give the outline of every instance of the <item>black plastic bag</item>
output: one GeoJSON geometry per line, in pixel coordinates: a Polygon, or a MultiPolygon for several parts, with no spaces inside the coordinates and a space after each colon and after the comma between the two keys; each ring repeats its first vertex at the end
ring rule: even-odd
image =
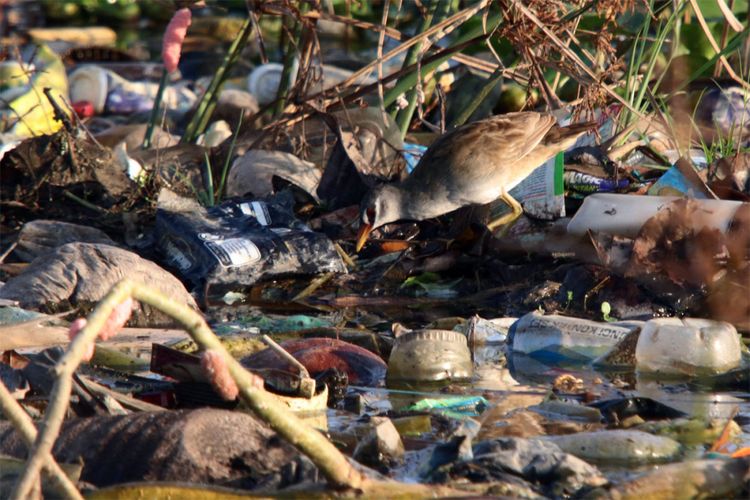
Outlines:
{"type": "Polygon", "coordinates": [[[261,280],[284,275],[346,272],[345,266],[330,240],[324,235],[312,231],[294,217],[292,193],[285,191],[265,200],[252,200],[236,199],[208,209],[202,207],[192,200],[181,198],[168,191],[161,191],[156,221],[156,243],[168,265],[178,270],[182,277],[196,284],[251,285],[261,280]]]}

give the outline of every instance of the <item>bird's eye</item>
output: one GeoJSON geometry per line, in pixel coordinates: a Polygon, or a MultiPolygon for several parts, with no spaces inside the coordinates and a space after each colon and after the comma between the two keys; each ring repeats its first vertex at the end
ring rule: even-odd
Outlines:
{"type": "Polygon", "coordinates": [[[373,208],[368,208],[366,211],[366,215],[369,222],[372,223],[374,222],[375,218],[375,209],[373,208]]]}

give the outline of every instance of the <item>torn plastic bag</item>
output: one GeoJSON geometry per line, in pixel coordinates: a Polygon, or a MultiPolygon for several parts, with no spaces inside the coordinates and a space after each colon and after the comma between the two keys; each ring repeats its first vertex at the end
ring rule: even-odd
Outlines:
{"type": "Polygon", "coordinates": [[[183,277],[196,284],[250,285],[260,280],[289,274],[345,273],[346,269],[332,242],[323,234],[313,232],[294,217],[292,208],[294,203],[292,193],[285,191],[265,200],[232,200],[208,209],[201,207],[196,201],[181,198],[165,189],[160,193],[156,225],[157,245],[169,265],[177,269],[183,277]]]}

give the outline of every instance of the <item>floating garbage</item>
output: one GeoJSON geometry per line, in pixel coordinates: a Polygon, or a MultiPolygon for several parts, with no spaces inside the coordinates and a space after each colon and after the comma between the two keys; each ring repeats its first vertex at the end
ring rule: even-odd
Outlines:
{"type": "MultiPolygon", "coordinates": [[[[83,311],[89,310],[108,293],[109,288],[126,276],[131,279],[154,287],[177,303],[196,309],[196,302],[177,278],[154,263],[130,251],[106,244],[78,243],[66,243],[34,260],[22,273],[8,281],[0,290],[0,298],[16,300],[24,307],[50,312],[57,312],[61,309],[79,308],[83,311]]],[[[129,326],[172,326],[175,320],[149,305],[140,303],[130,320],[129,326]]]]}
{"type": "Polygon", "coordinates": [[[692,419],[678,418],[677,419],[646,423],[639,425],[637,429],[653,434],[666,436],[676,440],[685,445],[691,446],[700,445],[711,445],[725,433],[730,440],[737,438],[743,433],[740,427],[734,420],[718,419],[708,419],[696,418],[692,419]]]}
{"type": "Polygon", "coordinates": [[[606,431],[584,432],[567,435],[547,436],[541,439],[554,443],[564,451],[585,460],[611,464],[640,464],[664,462],[676,459],[681,451],[681,445],[676,441],[667,437],[653,435],[642,431],[626,430],[608,430],[606,431]]]}
{"type": "Polygon", "coordinates": [[[500,343],[506,341],[509,329],[517,320],[517,318],[503,318],[485,319],[475,315],[464,324],[457,325],[454,330],[463,332],[467,337],[472,345],[488,343],[500,343]]]}
{"type": "Polygon", "coordinates": [[[206,210],[193,200],[182,199],[163,190],[159,198],[156,225],[158,237],[157,245],[168,263],[179,271],[183,277],[195,283],[250,285],[260,280],[282,275],[299,274],[346,273],[346,268],[331,242],[325,235],[313,232],[295,218],[292,209],[294,200],[288,192],[268,200],[234,200],[206,210]]]}
{"type": "MultiPolygon", "coordinates": [[[[128,278],[113,294],[132,292],[139,308],[118,338],[99,341],[93,359],[75,370],[61,431],[51,452],[60,463],[80,462],[77,482],[87,496],[333,495],[343,491],[370,497],[652,498],[748,497],[748,460],[729,458],[750,455],[749,353],[731,325],[708,320],[646,320],[674,315],[727,321],[745,336],[750,332],[750,187],[746,91],[722,84],[721,94],[687,73],[670,75],[660,90],[676,94],[659,110],[644,95],[637,116],[613,101],[606,70],[641,47],[626,42],[630,30],[659,41],[659,26],[616,26],[620,19],[651,22],[647,7],[588,10],[586,17],[606,16],[598,33],[582,33],[575,45],[596,59],[590,86],[569,77],[527,94],[527,77],[541,81],[549,66],[514,73],[497,67],[531,39],[540,54],[558,50],[546,27],[570,41],[555,22],[576,15],[570,2],[512,2],[503,14],[479,2],[441,2],[431,28],[416,2],[404,2],[399,19],[389,18],[379,45],[371,25],[388,2],[352,2],[350,11],[324,9],[329,2],[313,2],[297,14],[268,1],[251,15],[244,0],[0,0],[0,25],[16,31],[0,60],[0,151],[0,376],[31,419],[55,418],[48,401],[64,353],[67,368],[81,341],[69,350],[69,320],[96,307],[84,333],[92,332],[111,303],[98,303],[112,285],[128,278]],[[490,141],[507,147],[507,169],[521,171],[513,146],[536,149],[534,130],[519,122],[506,131],[482,129],[480,140],[450,130],[511,105],[529,109],[551,88],[555,119],[596,120],[598,131],[510,186],[526,213],[494,235],[482,224],[502,207],[470,207],[432,219],[382,226],[377,243],[354,254],[361,200],[379,184],[404,180],[428,150],[457,161],[423,178],[422,192],[451,196],[482,189],[483,168],[459,190],[444,185],[446,170],[463,176],[461,161],[478,157],[490,141]],[[138,34],[160,30],[176,9],[196,19],[186,32],[179,71],[138,34]],[[115,21],[118,30],[89,28],[57,15],[73,8],[81,23],[115,21]],[[406,56],[420,31],[433,47],[420,60],[406,56]],[[624,50],[612,54],[593,44],[613,33],[624,50]],[[702,150],[687,148],[687,129],[700,129],[702,150]],[[485,35],[500,23],[508,30],[492,34],[495,57],[487,49],[485,35]],[[152,109],[162,74],[165,110],[152,109]],[[34,30],[52,19],[72,27],[34,30]],[[135,8],[151,13],[124,25],[135,8]],[[37,49],[27,36],[55,41],[37,49]],[[389,334],[397,321],[414,330],[389,334]],[[707,96],[688,121],[700,90],[707,96]],[[183,411],[200,405],[234,410],[183,411]],[[336,26],[338,41],[329,39],[325,26],[336,26]],[[141,285],[153,286],[169,297],[160,298],[141,285]],[[362,78],[340,85],[362,67],[362,78]],[[174,486],[179,479],[204,489],[174,486]],[[42,317],[17,306],[47,311],[42,317]],[[586,101],[574,110],[574,94],[586,101]]],[[[665,54],[686,49],[656,43],[651,54],[658,59],[624,76],[633,81],[660,78],[665,54]]],[[[0,453],[27,456],[26,440],[0,421],[0,453]]],[[[17,475],[35,472],[20,461],[0,457],[0,498],[17,475]]],[[[679,40],[706,38],[698,25],[679,40]]],[[[567,52],[556,63],[580,66],[567,52]]],[[[723,9],[733,34],[741,33],[731,15],[723,9]]]]}
{"type": "Polygon", "coordinates": [[[740,142],[747,139],[750,129],[750,112],[747,105],[748,99],[748,91],[739,85],[710,86],[705,92],[701,92],[696,109],[696,119],[702,122],[708,133],[714,133],[720,138],[730,138],[735,141],[740,142]]]}
{"type": "Polygon", "coordinates": [[[460,479],[478,483],[491,482],[496,485],[501,495],[513,498],[561,498],[570,496],[579,490],[603,485],[608,482],[598,469],[548,441],[510,437],[505,437],[476,443],[471,450],[472,454],[465,460],[460,459],[440,467],[430,475],[433,481],[455,481],[460,479]]]}
{"type": "Polygon", "coordinates": [[[626,179],[613,180],[599,177],[579,172],[567,171],[563,174],[564,183],[566,188],[581,196],[597,192],[608,192],[619,191],[625,189],[630,185],[630,181],[626,179]]]}
{"type": "Polygon", "coordinates": [[[565,207],[563,182],[564,162],[564,154],[560,153],[537,168],[526,178],[510,191],[510,195],[521,203],[526,214],[542,220],[553,220],[565,216],[565,207]]]}
{"type": "Polygon", "coordinates": [[[373,467],[381,467],[387,471],[389,466],[393,466],[397,462],[402,460],[405,452],[403,443],[400,435],[393,422],[388,417],[374,417],[367,422],[361,436],[358,440],[358,444],[352,455],[355,460],[373,467]]]}
{"type": "Polygon", "coordinates": [[[651,372],[660,374],[698,376],[723,373],[739,366],[741,359],[741,349],[739,337],[735,328],[730,323],[698,318],[657,318],[647,322],[641,331],[636,348],[637,369],[642,372],[651,372]]]}
{"type": "Polygon", "coordinates": [[[635,417],[644,421],[653,420],[664,420],[685,417],[687,414],[652,399],[644,397],[627,397],[623,398],[600,400],[588,405],[594,408],[597,408],[608,424],[617,425],[624,421],[635,417]]]}
{"type": "MultiPolygon", "coordinates": [[[[89,102],[93,107],[95,113],[127,114],[152,111],[159,84],[148,82],[132,82],[120,76],[114,72],[94,65],[82,65],[69,75],[70,99],[72,103],[89,102]]],[[[193,92],[184,86],[167,86],[162,97],[162,105],[180,112],[187,112],[195,103],[197,98],[193,92]]]]}
{"type": "Polygon", "coordinates": [[[419,162],[423,154],[427,151],[428,147],[418,144],[408,143],[404,143],[404,149],[402,153],[403,156],[406,161],[406,169],[408,173],[411,173],[419,162]]]}
{"type": "Polygon", "coordinates": [[[484,398],[480,396],[456,396],[436,399],[432,398],[423,399],[411,405],[407,410],[416,411],[433,411],[447,415],[456,418],[462,418],[476,416],[480,415],[488,406],[488,401],[484,398]]]}
{"type": "Polygon", "coordinates": [[[101,230],[91,227],[59,221],[40,219],[27,222],[21,229],[18,235],[14,253],[26,261],[30,262],[41,255],[48,254],[63,244],[75,242],[83,243],[104,244],[116,246],[115,242],[101,230]]]}
{"type": "Polygon", "coordinates": [[[446,380],[467,380],[473,375],[473,364],[466,337],[462,333],[445,330],[415,330],[398,334],[388,362],[387,380],[389,385],[414,382],[432,382],[446,380]]]}
{"type": "Polygon", "coordinates": [[[549,400],[541,403],[537,405],[529,406],[528,409],[550,418],[562,419],[567,418],[574,421],[579,421],[597,423],[602,420],[602,414],[598,409],[575,403],[556,400],[549,400]]]}
{"type": "Polygon", "coordinates": [[[317,201],[318,197],[316,191],[322,174],[313,163],[302,160],[292,154],[280,151],[272,151],[251,149],[234,160],[228,173],[226,191],[229,196],[247,196],[249,192],[256,197],[263,197],[274,193],[274,177],[278,177],[300,188],[317,201]]]}
{"type": "Polygon", "coordinates": [[[508,337],[509,348],[514,352],[523,353],[533,358],[546,362],[552,362],[564,360],[586,362],[604,354],[631,332],[641,327],[641,322],[602,323],[583,319],[553,315],[544,315],[535,311],[520,318],[510,329],[508,337]]]}
{"type": "MultiPolygon", "coordinates": [[[[673,164],[648,190],[648,195],[659,196],[687,196],[691,198],[708,198],[702,186],[698,186],[690,179],[683,174],[679,165],[673,164]]],[[[687,166],[692,169],[697,167],[698,172],[703,171],[708,166],[706,157],[704,153],[699,151],[691,150],[690,155],[690,162],[687,166]]],[[[667,156],[677,156],[677,152],[671,155],[667,151],[667,156]]],[[[678,158],[674,158],[673,163],[677,162],[678,158]]]]}
{"type": "MultiPolygon", "coordinates": [[[[349,382],[354,385],[377,386],[381,384],[385,376],[386,366],[382,359],[368,350],[358,346],[341,340],[325,338],[311,338],[283,342],[279,345],[306,368],[312,377],[316,377],[329,370],[336,369],[346,374],[349,382]]],[[[267,369],[290,372],[297,371],[297,369],[271,349],[266,349],[241,359],[241,363],[249,369],[261,371],[267,369]]]]}
{"type": "MultiPolygon", "coordinates": [[[[278,470],[297,456],[298,452],[286,441],[278,439],[276,434],[256,417],[248,413],[209,409],[201,409],[193,411],[140,412],[122,416],[104,416],[65,420],[55,453],[58,458],[65,456],[65,461],[77,462],[80,457],[83,464],[81,479],[98,486],[145,480],[204,482],[208,483],[243,477],[251,470],[257,478],[278,470]]],[[[27,445],[9,422],[0,422],[0,453],[18,457],[26,455],[27,445]]]]}
{"type": "Polygon", "coordinates": [[[624,481],[608,491],[612,498],[631,498],[635,499],[658,498],[729,498],[746,496],[747,490],[746,472],[750,464],[750,459],[746,458],[730,460],[694,460],[660,466],[634,479],[624,481]]]}

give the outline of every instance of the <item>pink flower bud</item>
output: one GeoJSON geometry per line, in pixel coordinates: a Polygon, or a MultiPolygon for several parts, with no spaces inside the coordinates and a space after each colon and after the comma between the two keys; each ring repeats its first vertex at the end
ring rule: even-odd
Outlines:
{"type": "MultiPolygon", "coordinates": [[[[203,353],[201,360],[201,364],[207,374],[212,385],[222,398],[230,401],[236,399],[239,393],[239,390],[221,354],[214,350],[209,350],[203,353]]],[[[258,377],[254,375],[254,387],[262,387],[263,381],[258,377]]]]}
{"type": "Polygon", "coordinates": [[[103,326],[98,335],[101,339],[106,341],[115,336],[115,335],[127,322],[130,317],[133,307],[133,299],[129,297],[115,307],[103,326]]]}
{"type": "Polygon", "coordinates": [[[176,70],[180,59],[182,44],[186,36],[187,30],[191,23],[191,11],[187,8],[177,10],[169,23],[164,33],[162,49],[162,57],[166,70],[170,73],[176,70]]]}
{"type": "MultiPolygon", "coordinates": [[[[88,321],[84,318],[77,318],[70,324],[69,329],[68,336],[71,342],[75,338],[86,325],[88,321]]],[[[87,362],[90,361],[94,354],[95,347],[93,343],[92,343],[87,346],[87,350],[85,352],[83,356],[83,361],[87,362]]]]}
{"type": "MultiPolygon", "coordinates": [[[[98,334],[102,340],[107,340],[115,335],[127,322],[130,317],[133,306],[133,299],[129,297],[114,308],[112,312],[105,322],[98,334]]],[[[86,325],[88,321],[84,318],[78,318],[70,324],[68,335],[72,342],[86,325]]],[[[95,348],[94,342],[88,346],[82,361],[90,361],[94,354],[95,348]]]]}

